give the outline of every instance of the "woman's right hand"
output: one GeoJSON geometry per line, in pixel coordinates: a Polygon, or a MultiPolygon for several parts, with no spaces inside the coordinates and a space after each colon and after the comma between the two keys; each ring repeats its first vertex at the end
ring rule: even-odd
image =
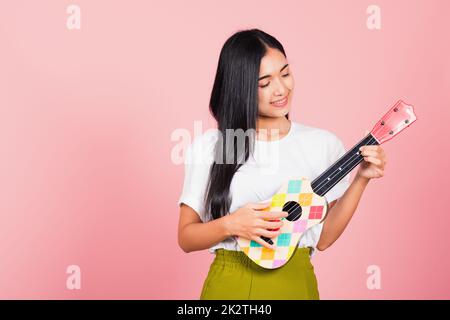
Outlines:
{"type": "Polygon", "coordinates": [[[228,233],[232,236],[237,236],[252,240],[260,244],[265,247],[272,249],[277,247],[268,243],[261,238],[261,236],[269,238],[273,238],[277,236],[281,233],[280,229],[283,225],[283,221],[278,219],[288,216],[288,213],[283,211],[279,212],[261,211],[271,205],[271,201],[266,203],[248,203],[230,214],[226,216],[227,221],[226,226],[228,233]],[[279,229],[277,230],[269,230],[267,229],[279,229]],[[275,221],[266,221],[268,220],[277,220],[275,221]]]}

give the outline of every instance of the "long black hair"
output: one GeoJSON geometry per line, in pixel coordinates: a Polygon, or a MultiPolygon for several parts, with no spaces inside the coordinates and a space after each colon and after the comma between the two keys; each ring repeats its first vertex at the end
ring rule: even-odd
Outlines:
{"type": "MultiPolygon", "coordinates": [[[[245,162],[254,149],[255,132],[258,115],[258,82],[261,60],[266,54],[268,47],[278,49],[286,57],[282,44],[274,37],[258,29],[251,29],[237,32],[227,39],[220,53],[216,75],[210,99],[210,110],[218,125],[218,133],[223,138],[218,140],[215,147],[215,156],[210,169],[205,195],[205,208],[207,216],[216,219],[228,214],[231,204],[230,188],[233,176],[245,162]],[[240,129],[249,134],[246,138],[249,143],[244,142],[244,146],[237,146],[234,136],[232,141],[227,134],[227,129],[238,130],[240,129]],[[236,159],[236,162],[222,161],[223,158],[230,159],[236,159]]],[[[289,119],[288,113],[285,118],[289,119]]]]}

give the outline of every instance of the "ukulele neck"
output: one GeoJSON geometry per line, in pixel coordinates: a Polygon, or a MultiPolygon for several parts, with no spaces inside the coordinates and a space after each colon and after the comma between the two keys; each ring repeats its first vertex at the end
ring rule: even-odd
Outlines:
{"type": "Polygon", "coordinates": [[[320,196],[323,196],[341,180],[361,162],[363,161],[363,157],[360,153],[359,148],[365,145],[378,145],[379,143],[371,133],[370,133],[365,137],[357,144],[351,149],[342,156],[333,164],[326,170],[315,179],[312,181],[311,186],[314,192],[315,193],[320,196]]]}

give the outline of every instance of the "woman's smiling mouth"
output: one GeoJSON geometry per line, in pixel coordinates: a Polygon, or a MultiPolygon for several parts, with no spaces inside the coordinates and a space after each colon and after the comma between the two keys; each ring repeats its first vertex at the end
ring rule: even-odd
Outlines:
{"type": "Polygon", "coordinates": [[[270,103],[273,105],[277,107],[283,107],[287,105],[288,100],[288,96],[286,96],[286,97],[280,100],[278,100],[270,103]]]}

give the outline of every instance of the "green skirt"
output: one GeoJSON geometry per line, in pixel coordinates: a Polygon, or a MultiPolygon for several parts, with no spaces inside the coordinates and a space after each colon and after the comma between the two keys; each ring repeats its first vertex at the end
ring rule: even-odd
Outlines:
{"type": "Polygon", "coordinates": [[[272,299],[318,300],[319,296],[318,287],[313,265],[311,264],[309,254],[310,248],[297,248],[290,260],[283,266],[277,269],[265,269],[256,264],[252,261],[241,251],[235,251],[220,249],[215,251],[216,255],[214,260],[211,265],[207,276],[204,282],[200,298],[202,300],[217,300],[234,299],[238,300],[251,299],[257,299],[261,300],[272,299]]]}

